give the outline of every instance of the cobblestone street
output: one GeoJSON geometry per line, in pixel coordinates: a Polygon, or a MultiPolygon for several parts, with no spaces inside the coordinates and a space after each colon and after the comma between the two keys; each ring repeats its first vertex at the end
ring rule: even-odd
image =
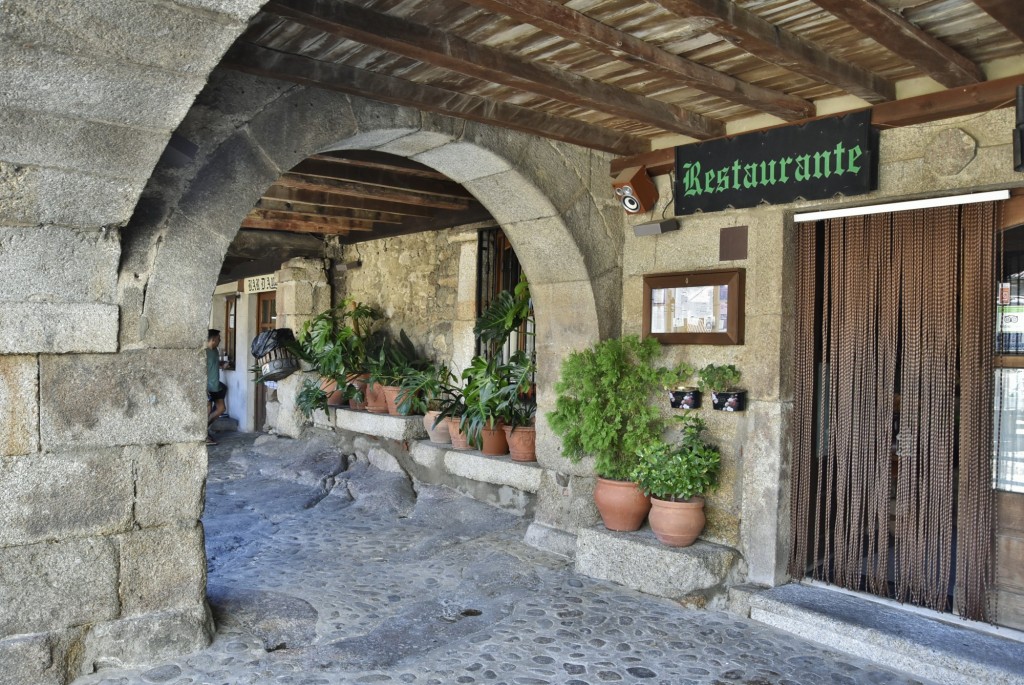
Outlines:
{"type": "Polygon", "coordinates": [[[384,472],[348,458],[323,443],[227,435],[210,452],[205,528],[209,566],[208,595],[217,626],[215,642],[205,651],[128,671],[109,669],[76,680],[74,685],[236,685],[251,684],[326,685],[345,683],[596,685],[608,683],[681,684],[818,685],[826,683],[911,683],[919,681],[854,658],[838,655],[789,635],[725,613],[685,609],[672,602],[576,575],[570,562],[524,546],[522,539],[527,522],[443,488],[414,485],[402,474],[384,472]]]}

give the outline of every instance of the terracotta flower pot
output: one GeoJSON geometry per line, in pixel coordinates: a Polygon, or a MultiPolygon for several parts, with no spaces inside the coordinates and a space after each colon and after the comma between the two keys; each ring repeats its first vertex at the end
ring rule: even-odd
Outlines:
{"type": "Polygon", "coordinates": [[[502,425],[500,424],[493,428],[483,428],[481,431],[481,452],[487,456],[501,456],[509,453],[509,448],[505,432],[502,425]]]}
{"type": "Polygon", "coordinates": [[[428,411],[423,418],[423,423],[431,442],[442,444],[450,444],[452,440],[450,433],[447,419],[440,421],[435,428],[434,423],[439,412],[437,411],[428,411]]]}
{"type": "Polygon", "coordinates": [[[366,408],[370,413],[381,414],[386,414],[388,411],[385,395],[383,391],[383,386],[375,383],[371,383],[367,385],[366,394],[366,408]]]}
{"type": "Polygon", "coordinates": [[[695,496],[689,501],[682,501],[678,502],[651,498],[652,506],[649,517],[650,525],[658,540],[667,546],[678,547],[690,546],[699,536],[705,526],[704,497],[695,496]]]}
{"type": "Polygon", "coordinates": [[[460,417],[449,417],[445,420],[447,421],[451,442],[454,449],[469,449],[468,436],[467,436],[459,431],[459,427],[460,417]]]}
{"type": "Polygon", "coordinates": [[[328,406],[335,407],[345,406],[344,394],[342,390],[338,389],[336,381],[332,379],[322,378],[320,386],[328,396],[327,401],[328,406]]]}
{"type": "Polygon", "coordinates": [[[512,460],[519,461],[536,461],[535,439],[536,435],[534,426],[519,426],[515,427],[507,426],[503,426],[512,460]]]}
{"type": "Polygon", "coordinates": [[[594,493],[595,502],[606,528],[615,531],[635,531],[641,527],[651,507],[651,499],[643,493],[635,483],[628,481],[617,481],[598,477],[594,493]]]}
{"type": "Polygon", "coordinates": [[[400,391],[400,386],[382,386],[382,388],[386,402],[387,412],[389,415],[396,416],[400,415],[397,398],[400,391]]]}

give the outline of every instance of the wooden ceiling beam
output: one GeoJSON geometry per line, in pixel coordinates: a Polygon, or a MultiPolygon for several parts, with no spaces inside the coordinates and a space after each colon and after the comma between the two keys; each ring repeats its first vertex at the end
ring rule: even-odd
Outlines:
{"type": "MultiPolygon", "coordinates": [[[[728,0],[652,0],[659,5],[677,16],[702,18],[715,22],[710,32],[758,58],[814,80],[831,84],[872,103],[894,100],[896,96],[894,83],[874,73],[833,56],[812,43],[789,31],[782,29],[728,0]]],[[[475,3],[479,0],[462,0],[475,3]]],[[[506,0],[481,0],[502,2],[506,0]]]]}
{"type": "Polygon", "coordinates": [[[373,231],[372,222],[363,222],[352,220],[347,225],[331,224],[293,220],[277,220],[261,219],[247,216],[241,224],[241,228],[292,232],[293,233],[312,233],[324,235],[346,235],[353,231],[373,231]]]}
{"type": "Polygon", "coordinates": [[[353,225],[360,225],[364,223],[372,227],[380,223],[401,223],[401,221],[381,222],[373,218],[341,217],[332,217],[317,215],[302,214],[289,211],[280,211],[262,208],[255,208],[246,216],[250,218],[271,221],[297,221],[309,223],[315,223],[327,226],[339,226],[347,228],[353,225]]]}
{"type": "Polygon", "coordinates": [[[261,198],[257,203],[255,209],[265,210],[289,214],[301,220],[313,220],[321,218],[361,219],[382,223],[402,223],[403,216],[399,214],[384,212],[342,208],[261,198]]]}
{"type": "Polygon", "coordinates": [[[948,88],[970,85],[984,81],[985,77],[979,66],[899,15],[883,7],[872,0],[810,0],[815,4],[828,11],[903,59],[919,68],[924,73],[948,88]]]}
{"type": "Polygon", "coordinates": [[[270,187],[263,193],[262,198],[266,200],[281,201],[306,205],[319,205],[323,207],[381,212],[406,216],[432,216],[434,212],[431,208],[356,197],[328,192],[303,190],[276,185],[270,187]]]}
{"type": "Polygon", "coordinates": [[[467,199],[462,199],[402,191],[398,189],[366,185],[359,182],[339,181],[327,178],[299,175],[288,172],[276,181],[276,185],[295,189],[324,192],[409,205],[447,209],[465,209],[471,202],[467,199]]]}
{"type": "Polygon", "coordinates": [[[385,188],[399,189],[408,192],[471,200],[475,199],[462,185],[447,179],[442,180],[417,177],[373,168],[355,166],[336,159],[321,159],[305,159],[290,170],[289,173],[336,180],[358,182],[385,188]]]}
{"type": "Polygon", "coordinates": [[[426,167],[417,162],[402,157],[366,150],[340,150],[326,152],[319,154],[311,155],[308,159],[321,160],[332,162],[342,162],[353,166],[398,173],[405,175],[440,180],[451,180],[442,173],[426,167]],[[380,156],[389,158],[385,160],[376,158],[380,156]]]}
{"type": "Polygon", "coordinates": [[[475,44],[458,36],[339,0],[271,0],[262,10],[292,20],[302,25],[475,78],[533,93],[561,102],[642,123],[667,131],[704,139],[724,135],[724,123],[659,100],[648,98],[620,88],[571,73],[526,61],[487,46],[475,44]]]}
{"type": "Polygon", "coordinates": [[[1020,0],[973,0],[977,5],[1020,40],[1024,41],[1024,10],[1021,6],[1020,0]]]}
{"type": "Polygon", "coordinates": [[[537,111],[511,104],[493,101],[379,74],[356,68],[273,51],[250,44],[236,43],[228,52],[221,64],[227,68],[260,76],[336,91],[514,130],[620,155],[631,155],[650,150],[649,141],[631,134],[537,111]]]}
{"type": "MultiPolygon", "coordinates": [[[[871,109],[873,126],[880,128],[893,128],[923,123],[1013,106],[1016,86],[1024,84],[1024,74],[1016,75],[971,86],[943,91],[876,105],[871,109]]],[[[641,154],[613,159],[610,165],[610,173],[613,178],[626,168],[644,166],[651,176],[664,175],[674,171],[675,161],[675,148],[670,147],[641,154]]],[[[806,123],[806,121],[757,129],[762,130],[806,123]]],[[[816,118],[825,118],[848,113],[844,112],[816,118]]]]}
{"type": "Polygon", "coordinates": [[[778,91],[753,85],[659,48],[633,35],[606,25],[553,0],[461,0],[467,4],[505,15],[619,60],[679,83],[736,103],[789,120],[801,119],[815,115],[815,106],[807,100],[778,91]]]}

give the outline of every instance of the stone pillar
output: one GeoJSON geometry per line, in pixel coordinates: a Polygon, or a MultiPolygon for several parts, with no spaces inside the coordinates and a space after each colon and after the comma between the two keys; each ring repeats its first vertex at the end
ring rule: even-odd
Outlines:
{"type": "Polygon", "coordinates": [[[326,276],[323,259],[294,258],[285,262],[277,273],[277,328],[290,328],[297,333],[302,324],[331,307],[331,295],[326,276]]]}

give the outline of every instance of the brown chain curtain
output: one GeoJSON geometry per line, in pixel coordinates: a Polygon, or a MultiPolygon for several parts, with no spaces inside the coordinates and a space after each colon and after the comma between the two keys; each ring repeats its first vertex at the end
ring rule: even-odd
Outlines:
{"type": "Polygon", "coordinates": [[[794,443],[791,576],[812,578],[940,610],[947,610],[955,557],[959,610],[968,618],[987,619],[986,602],[992,574],[993,499],[991,489],[992,409],[992,352],[995,310],[994,239],[997,207],[986,204],[854,217],[798,226],[799,246],[794,443]]]}

